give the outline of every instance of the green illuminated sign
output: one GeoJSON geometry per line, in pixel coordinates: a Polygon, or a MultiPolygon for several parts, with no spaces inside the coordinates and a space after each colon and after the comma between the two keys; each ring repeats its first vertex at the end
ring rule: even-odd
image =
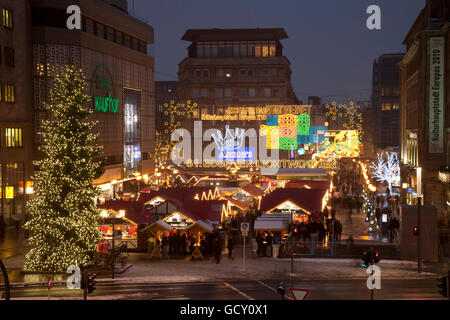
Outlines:
{"type": "Polygon", "coordinates": [[[97,67],[92,77],[91,94],[93,97],[93,101],[95,106],[95,110],[101,112],[106,112],[117,113],[118,111],[119,99],[112,97],[113,79],[111,73],[107,67],[102,64],[97,67]],[[99,92],[104,94],[98,94],[99,92]]]}

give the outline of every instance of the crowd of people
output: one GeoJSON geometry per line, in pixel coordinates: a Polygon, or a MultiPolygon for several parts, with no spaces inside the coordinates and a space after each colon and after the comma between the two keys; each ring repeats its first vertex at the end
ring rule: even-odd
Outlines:
{"type": "MultiPolygon", "coordinates": [[[[163,257],[164,259],[185,257],[192,254],[196,245],[198,245],[204,258],[215,257],[218,264],[220,261],[220,257],[223,247],[224,239],[223,235],[220,231],[216,230],[212,233],[199,234],[186,232],[181,232],[177,229],[172,232],[163,233],[159,239],[152,233],[148,239],[148,249],[147,253],[149,257],[156,246],[161,246],[163,257]]],[[[228,246],[229,251],[232,252],[233,246],[229,241],[228,246]]]]}

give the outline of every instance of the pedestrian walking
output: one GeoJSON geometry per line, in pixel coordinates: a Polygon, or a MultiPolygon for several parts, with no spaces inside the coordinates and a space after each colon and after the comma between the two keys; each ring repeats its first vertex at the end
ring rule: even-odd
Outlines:
{"type": "Polygon", "coordinates": [[[148,250],[147,255],[150,256],[150,255],[153,251],[153,250],[155,247],[156,243],[156,239],[154,235],[153,234],[148,238],[147,242],[148,240],[148,250]]]}
{"type": "Polygon", "coordinates": [[[16,233],[17,237],[19,235],[20,225],[20,217],[18,213],[17,213],[13,215],[12,218],[14,221],[14,225],[16,229],[16,233]]]}
{"type": "Polygon", "coordinates": [[[162,238],[161,245],[162,243],[163,255],[163,259],[168,259],[168,251],[169,243],[168,238],[166,234],[164,234],[162,238]]]}
{"type": "Polygon", "coordinates": [[[256,238],[257,246],[257,256],[260,257],[262,256],[262,248],[263,238],[260,233],[259,231],[256,238]]]}
{"type": "Polygon", "coordinates": [[[230,260],[234,260],[232,253],[233,249],[233,240],[231,236],[228,239],[227,247],[228,249],[228,257],[230,260]]]}
{"type": "Polygon", "coordinates": [[[222,248],[222,243],[219,234],[216,234],[216,235],[213,240],[213,250],[215,257],[217,265],[218,264],[220,263],[222,248]]]}

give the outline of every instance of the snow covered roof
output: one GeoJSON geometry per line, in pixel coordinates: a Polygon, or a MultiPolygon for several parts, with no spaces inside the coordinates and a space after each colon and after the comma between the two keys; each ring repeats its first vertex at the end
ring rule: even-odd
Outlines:
{"type": "Polygon", "coordinates": [[[277,215],[273,214],[275,215],[261,215],[263,216],[257,218],[254,225],[254,230],[275,231],[287,231],[289,227],[289,225],[291,221],[291,216],[289,215],[277,215]]]}

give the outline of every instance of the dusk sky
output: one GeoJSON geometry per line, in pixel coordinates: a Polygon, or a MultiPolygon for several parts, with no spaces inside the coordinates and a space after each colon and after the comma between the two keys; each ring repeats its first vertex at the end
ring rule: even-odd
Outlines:
{"type": "MultiPolygon", "coordinates": [[[[375,58],[382,54],[389,53],[405,52],[405,47],[402,43],[409,29],[425,4],[424,0],[261,0],[134,0],[134,11],[136,16],[146,21],[153,26],[155,33],[155,43],[153,47],[153,54],[155,58],[155,80],[177,80],[178,65],[186,56],[189,42],[180,40],[187,29],[281,27],[285,29],[289,38],[281,41],[284,47],[284,54],[291,62],[293,87],[298,98],[306,104],[308,95],[317,95],[323,97],[324,102],[336,101],[342,104],[351,100],[366,100],[370,99],[372,80],[372,65],[375,58]],[[367,30],[366,21],[369,16],[366,12],[369,5],[378,5],[381,9],[381,30],[367,30]]],[[[129,12],[133,12],[133,0],[129,0],[129,12]]]]}

